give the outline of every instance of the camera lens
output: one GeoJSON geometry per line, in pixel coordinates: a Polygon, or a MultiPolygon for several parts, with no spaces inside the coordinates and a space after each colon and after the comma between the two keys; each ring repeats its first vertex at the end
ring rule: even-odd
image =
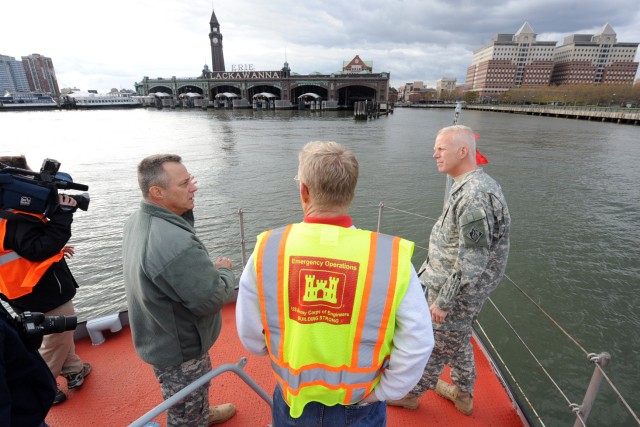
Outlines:
{"type": "Polygon", "coordinates": [[[46,316],[42,324],[43,334],[58,333],[70,330],[75,330],[77,323],[77,316],[46,316]]]}

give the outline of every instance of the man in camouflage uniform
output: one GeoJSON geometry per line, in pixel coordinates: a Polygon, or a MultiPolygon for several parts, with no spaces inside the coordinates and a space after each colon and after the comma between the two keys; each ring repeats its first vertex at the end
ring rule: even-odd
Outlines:
{"type": "Polygon", "coordinates": [[[476,165],[475,135],[467,126],[450,126],[440,130],[436,139],[433,156],[436,160],[439,172],[448,174],[454,180],[441,215],[433,227],[430,237],[428,256],[419,273],[422,283],[426,287],[434,331],[435,347],[421,379],[414,389],[401,400],[388,402],[388,404],[413,409],[418,408],[418,398],[427,391],[435,389],[437,394],[454,402],[456,408],[466,415],[470,415],[473,407],[473,394],[476,375],[473,351],[470,341],[472,330],[472,323],[480,311],[485,300],[501,281],[505,271],[509,249],[510,215],[500,185],[476,165]],[[451,366],[452,385],[439,379],[445,364],[451,366]]]}

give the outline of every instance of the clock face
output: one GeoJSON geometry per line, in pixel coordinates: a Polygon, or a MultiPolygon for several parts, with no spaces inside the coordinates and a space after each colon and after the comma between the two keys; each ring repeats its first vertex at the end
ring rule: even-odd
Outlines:
{"type": "Polygon", "coordinates": [[[216,44],[219,42],[218,38],[216,37],[215,36],[212,40],[213,43],[216,44]]]}

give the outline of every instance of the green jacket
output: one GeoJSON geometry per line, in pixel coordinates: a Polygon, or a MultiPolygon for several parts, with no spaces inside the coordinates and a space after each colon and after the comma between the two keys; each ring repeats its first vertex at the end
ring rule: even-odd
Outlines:
{"type": "Polygon", "coordinates": [[[131,331],[136,351],[145,362],[155,366],[174,366],[200,356],[209,350],[219,335],[221,325],[220,310],[234,292],[235,278],[231,270],[215,268],[206,248],[196,235],[192,211],[179,216],[163,208],[143,201],[139,209],[127,221],[124,228],[123,245],[123,268],[131,331]]]}

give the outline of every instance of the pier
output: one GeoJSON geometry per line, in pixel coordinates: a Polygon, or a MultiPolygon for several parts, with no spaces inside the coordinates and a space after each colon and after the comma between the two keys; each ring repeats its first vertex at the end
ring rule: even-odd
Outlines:
{"type": "Polygon", "coordinates": [[[379,118],[382,115],[386,115],[393,114],[393,103],[383,102],[379,103],[368,101],[358,101],[354,103],[354,120],[367,120],[379,118]]]}
{"type": "Polygon", "coordinates": [[[634,108],[582,106],[531,105],[482,105],[467,105],[463,107],[464,109],[519,114],[575,119],[593,121],[611,122],[622,124],[640,125],[640,109],[634,108]]]}
{"type": "MultiPolygon", "coordinates": [[[[522,105],[500,104],[465,104],[462,109],[515,114],[519,114],[574,119],[592,121],[596,121],[609,122],[621,124],[640,125],[640,108],[607,107],[587,106],[567,106],[526,104],[522,105]]],[[[412,108],[455,108],[455,104],[412,104],[408,105],[398,104],[397,107],[412,108]]]]}

